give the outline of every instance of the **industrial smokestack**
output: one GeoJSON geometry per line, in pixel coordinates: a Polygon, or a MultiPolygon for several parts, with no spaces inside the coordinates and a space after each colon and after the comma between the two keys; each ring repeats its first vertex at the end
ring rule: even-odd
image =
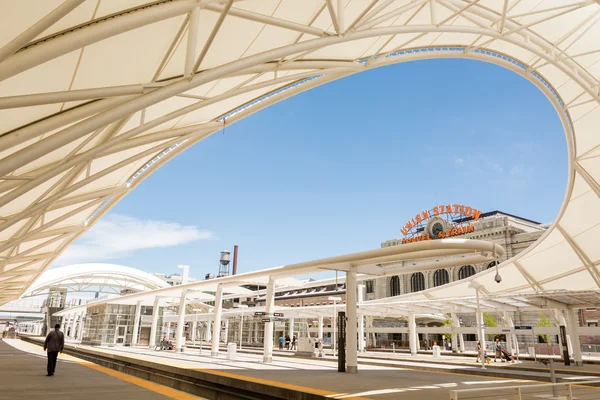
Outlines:
{"type": "Polygon", "coordinates": [[[237,273],[237,267],[238,249],[238,245],[234,245],[233,263],[232,274],[232,275],[236,275],[237,273]]]}

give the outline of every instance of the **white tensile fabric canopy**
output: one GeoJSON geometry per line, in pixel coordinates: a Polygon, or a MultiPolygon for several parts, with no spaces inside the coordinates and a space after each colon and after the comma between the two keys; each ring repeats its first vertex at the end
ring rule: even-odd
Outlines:
{"type": "Polygon", "coordinates": [[[600,277],[598,269],[600,225],[600,107],[600,6],[597,1],[533,0],[189,0],[160,1],[126,0],[0,0],[0,227],[0,305],[19,296],[69,244],[94,224],[101,216],[163,163],[216,131],[274,103],[339,78],[384,65],[428,58],[470,58],[500,65],[524,77],[540,89],[556,109],[564,128],[568,145],[569,178],[565,199],[554,224],[535,246],[501,266],[502,284],[493,282],[493,272],[410,296],[414,299],[456,297],[468,292],[469,280],[476,279],[490,294],[519,291],[599,289],[600,277]]]}

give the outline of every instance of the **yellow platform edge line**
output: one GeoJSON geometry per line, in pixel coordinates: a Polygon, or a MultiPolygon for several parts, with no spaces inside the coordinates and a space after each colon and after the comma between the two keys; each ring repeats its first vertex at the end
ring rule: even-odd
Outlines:
{"type": "MultiPolygon", "coordinates": [[[[312,388],[299,385],[291,384],[259,378],[242,375],[206,368],[189,368],[194,370],[216,375],[258,383],[264,384],[281,388],[311,393],[333,398],[340,395],[340,393],[333,392],[320,389],[312,388]]],[[[356,396],[354,397],[345,397],[345,399],[358,400],[373,400],[369,398],[356,396]]]]}
{"type": "MultiPolygon", "coordinates": [[[[200,400],[203,398],[183,392],[149,381],[95,364],[91,362],[72,356],[64,354],[59,354],[61,359],[72,361],[78,364],[98,371],[124,381],[160,394],[172,399],[179,400],[200,400]]],[[[39,345],[23,341],[19,341],[31,347],[39,348],[43,346],[39,345]]]]}

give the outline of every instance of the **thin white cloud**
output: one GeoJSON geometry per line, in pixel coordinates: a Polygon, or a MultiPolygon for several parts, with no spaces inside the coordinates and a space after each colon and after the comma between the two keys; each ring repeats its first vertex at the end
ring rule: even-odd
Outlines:
{"type": "Polygon", "coordinates": [[[515,176],[521,174],[521,173],[523,170],[523,168],[522,167],[518,165],[515,165],[511,167],[510,172],[509,170],[510,175],[515,176]]]}
{"type": "Polygon", "coordinates": [[[463,164],[465,160],[464,159],[459,157],[460,158],[456,158],[455,161],[456,164],[461,165],[463,164]]]}
{"type": "Polygon", "coordinates": [[[491,163],[491,165],[490,166],[493,171],[498,172],[503,172],[503,169],[501,165],[497,163],[491,163]]]}
{"type": "Polygon", "coordinates": [[[65,250],[55,263],[61,265],[85,262],[92,262],[123,257],[136,251],[153,248],[171,247],[181,245],[200,240],[213,239],[213,232],[202,230],[195,226],[185,226],[177,223],[155,220],[143,220],[128,216],[116,214],[106,216],[102,219],[76,242],[65,250]]]}

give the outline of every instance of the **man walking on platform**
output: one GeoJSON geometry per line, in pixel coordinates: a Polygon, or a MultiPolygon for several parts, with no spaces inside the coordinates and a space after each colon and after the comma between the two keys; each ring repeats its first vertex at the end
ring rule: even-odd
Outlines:
{"type": "Polygon", "coordinates": [[[62,353],[64,346],[64,334],[60,330],[60,324],[56,324],[53,331],[48,334],[44,343],[44,351],[48,350],[47,351],[48,362],[47,367],[47,376],[53,376],[55,371],[57,361],[58,353],[62,353]]]}

